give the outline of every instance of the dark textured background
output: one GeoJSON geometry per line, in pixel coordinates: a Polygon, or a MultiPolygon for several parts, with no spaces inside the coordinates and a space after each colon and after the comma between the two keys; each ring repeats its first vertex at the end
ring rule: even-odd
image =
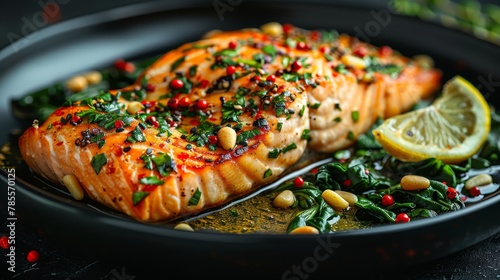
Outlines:
{"type": "MultiPolygon", "coordinates": [[[[16,249],[19,255],[25,254],[30,250],[34,249],[39,251],[41,256],[39,261],[33,264],[29,263],[24,257],[18,257],[16,264],[17,274],[6,273],[5,267],[5,253],[0,248],[0,275],[7,279],[152,279],[146,272],[149,268],[141,268],[135,267],[111,260],[106,260],[97,255],[93,255],[79,250],[67,244],[61,244],[39,233],[34,229],[18,221],[16,231],[16,249]]],[[[500,232],[490,238],[457,253],[439,260],[404,271],[388,271],[380,275],[370,274],[366,279],[500,279],[500,232]]],[[[42,21],[39,26],[29,25],[25,22],[37,23],[36,15],[44,9],[48,9],[55,0],[26,1],[4,0],[0,6],[0,47],[8,47],[11,42],[17,38],[27,36],[39,29],[53,23],[96,12],[121,6],[142,2],[137,0],[120,0],[108,1],[98,0],[59,0],[58,12],[51,13],[51,17],[47,21],[42,21]]],[[[4,201],[0,202],[1,217],[7,217],[4,201]]],[[[4,225],[0,229],[0,236],[5,235],[7,230],[4,225]]],[[[491,216],[493,222],[498,222],[498,214],[491,216]]],[[[377,0],[369,2],[384,5],[384,1],[377,0]]],[[[162,279],[173,278],[167,272],[162,279]]],[[[193,272],[187,271],[185,275],[188,279],[193,272]]],[[[359,275],[359,272],[352,272],[352,275],[359,275]]],[[[357,1],[361,4],[368,1],[357,1]]],[[[237,274],[233,278],[241,278],[237,274]]]]}

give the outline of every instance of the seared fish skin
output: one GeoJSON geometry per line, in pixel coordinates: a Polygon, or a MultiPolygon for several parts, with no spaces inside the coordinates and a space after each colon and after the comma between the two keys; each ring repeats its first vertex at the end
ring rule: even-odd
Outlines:
{"type": "Polygon", "coordinates": [[[273,36],[257,30],[241,30],[216,33],[195,42],[187,43],[165,54],[143,72],[135,84],[61,107],[46,120],[27,129],[19,139],[19,145],[23,158],[33,171],[49,180],[62,184],[64,175],[75,175],[88,197],[143,222],[166,221],[198,213],[245,195],[274,180],[301,157],[306,149],[327,153],[350,146],[359,134],[364,133],[378,117],[384,118],[406,111],[417,101],[434,93],[440,86],[441,73],[435,69],[426,69],[386,47],[384,51],[345,35],[291,28],[284,34],[273,36]]]}

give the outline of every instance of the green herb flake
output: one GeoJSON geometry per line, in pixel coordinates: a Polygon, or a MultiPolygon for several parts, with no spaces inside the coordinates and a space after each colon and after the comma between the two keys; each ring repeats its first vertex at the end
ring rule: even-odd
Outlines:
{"type": "Polygon", "coordinates": [[[178,59],[172,64],[171,69],[172,72],[180,66],[180,64],[184,62],[186,58],[184,55],[183,57],[182,57],[178,59]]]}
{"type": "Polygon", "coordinates": [[[306,106],[302,106],[301,110],[299,111],[299,115],[301,118],[304,114],[306,106]]]}
{"type": "Polygon", "coordinates": [[[277,129],[279,131],[281,131],[283,126],[283,122],[278,122],[276,130],[277,129]]]}
{"type": "Polygon", "coordinates": [[[105,154],[103,153],[104,154],[99,154],[94,156],[91,161],[91,164],[96,174],[99,174],[101,169],[107,162],[107,158],[105,154]]]}
{"type": "Polygon", "coordinates": [[[144,177],[139,180],[139,183],[149,185],[160,185],[164,184],[164,181],[163,181],[156,176],[146,176],[148,177],[144,177]]]}
{"type": "Polygon", "coordinates": [[[201,192],[198,187],[195,192],[191,198],[190,199],[188,203],[188,206],[191,206],[198,205],[202,193],[201,192]]]}
{"type": "Polygon", "coordinates": [[[340,117],[336,117],[336,119],[335,117],[333,121],[337,122],[338,123],[342,121],[342,118],[340,117]]]}
{"type": "Polygon", "coordinates": [[[352,111],[351,114],[352,119],[355,123],[358,122],[359,118],[359,113],[356,109],[355,111],[352,111]]]}
{"type": "Polygon", "coordinates": [[[273,175],[272,171],[271,169],[267,169],[264,173],[264,174],[263,178],[265,179],[273,175]]]}
{"type": "Polygon", "coordinates": [[[354,140],[355,136],[353,131],[349,131],[347,137],[349,140],[354,140]]]}
{"type": "Polygon", "coordinates": [[[311,140],[310,131],[310,129],[304,129],[301,135],[301,139],[303,139],[309,141],[311,140]]]}
{"type": "Polygon", "coordinates": [[[133,193],[133,198],[132,196],[134,206],[137,206],[143,199],[149,195],[149,192],[138,191],[133,193]]]}

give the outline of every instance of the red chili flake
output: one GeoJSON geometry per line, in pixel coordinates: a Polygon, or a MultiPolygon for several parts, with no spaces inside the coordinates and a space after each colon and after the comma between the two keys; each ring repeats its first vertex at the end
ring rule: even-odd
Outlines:
{"type": "Polygon", "coordinates": [[[27,256],[27,260],[32,263],[37,261],[39,259],[39,255],[38,251],[34,250],[33,250],[29,252],[28,252],[27,256]]]}
{"type": "Polygon", "coordinates": [[[467,196],[463,195],[461,195],[461,199],[463,203],[464,202],[467,200],[467,196]]]}
{"type": "Polygon", "coordinates": [[[302,63],[301,65],[300,61],[296,60],[292,63],[291,68],[293,72],[297,72],[298,70],[302,68],[302,63]]]}
{"type": "Polygon", "coordinates": [[[121,120],[116,120],[114,123],[115,128],[122,128],[124,126],[124,122],[121,120]]]}
{"type": "Polygon", "coordinates": [[[198,109],[203,110],[207,109],[208,107],[208,103],[205,99],[201,99],[199,100],[198,100],[196,104],[198,109]]]}
{"type": "Polygon", "coordinates": [[[64,142],[60,141],[62,142],[58,142],[57,141],[56,146],[60,146],[64,144],[64,142]]]}
{"type": "Polygon", "coordinates": [[[189,154],[185,153],[180,153],[182,154],[178,154],[180,155],[178,156],[181,161],[184,161],[188,159],[189,158],[189,154]]]}
{"type": "Polygon", "coordinates": [[[315,168],[311,170],[312,175],[313,174],[317,174],[319,170],[319,168],[315,168]]]}
{"type": "Polygon", "coordinates": [[[149,192],[150,192],[154,191],[157,187],[157,185],[146,184],[146,186],[145,184],[142,188],[142,191],[149,192]]]}
{"type": "Polygon", "coordinates": [[[393,49],[391,47],[387,46],[383,46],[379,48],[379,54],[384,57],[388,57],[392,55],[393,53],[393,49]]]}
{"type": "Polygon", "coordinates": [[[200,121],[196,119],[193,119],[189,121],[190,124],[194,126],[198,126],[200,125],[200,121]]]}
{"type": "Polygon", "coordinates": [[[250,80],[250,81],[258,83],[261,81],[261,77],[259,76],[253,76],[250,80]]]}
{"type": "Polygon", "coordinates": [[[146,86],[144,87],[147,92],[153,92],[155,89],[155,85],[151,84],[146,84],[148,85],[144,85],[146,86]]]}
{"type": "Polygon", "coordinates": [[[476,186],[472,187],[469,191],[470,191],[470,195],[473,197],[475,197],[481,195],[481,190],[476,186]]]}
{"type": "Polygon", "coordinates": [[[65,114],[65,111],[63,110],[56,110],[55,113],[56,116],[61,116],[65,114]]]}
{"type": "Polygon", "coordinates": [[[232,65],[228,66],[226,68],[226,73],[228,76],[233,75],[236,71],[236,67],[232,65]]]}
{"type": "Polygon", "coordinates": [[[208,80],[204,79],[203,81],[202,79],[199,85],[200,88],[206,88],[208,86],[209,82],[208,80]]]}
{"type": "Polygon", "coordinates": [[[208,135],[208,140],[211,144],[215,144],[214,145],[218,143],[218,137],[214,135],[210,135],[209,137],[208,135]]]}
{"type": "Polygon", "coordinates": [[[232,42],[229,42],[228,47],[230,49],[236,49],[238,45],[238,43],[234,41],[230,41],[232,42]]]}
{"type": "Polygon", "coordinates": [[[447,190],[447,197],[450,199],[454,199],[456,197],[457,193],[457,192],[454,188],[450,187],[448,187],[447,190]]]}
{"type": "Polygon", "coordinates": [[[170,83],[170,87],[173,89],[180,89],[184,86],[184,82],[182,80],[178,79],[173,79],[170,83]]]}
{"type": "Polygon", "coordinates": [[[168,107],[171,109],[177,109],[179,105],[179,99],[174,97],[175,98],[171,98],[168,102],[168,107]]]}
{"type": "Polygon", "coordinates": [[[300,42],[298,42],[296,46],[296,49],[299,50],[305,51],[310,50],[310,46],[306,43],[302,41],[300,42]]]}
{"type": "Polygon", "coordinates": [[[108,174],[112,174],[116,172],[116,168],[114,167],[113,163],[109,163],[107,166],[108,170],[105,172],[108,174]]]}
{"type": "Polygon", "coordinates": [[[321,37],[321,32],[318,31],[318,30],[314,30],[310,32],[310,38],[313,40],[319,40],[321,37]]]}
{"type": "Polygon", "coordinates": [[[445,181],[441,182],[442,184],[447,185],[447,183],[448,182],[445,181]]]}
{"type": "Polygon", "coordinates": [[[189,107],[191,103],[190,98],[187,96],[182,97],[179,101],[179,106],[184,107],[189,107]]]}
{"type": "Polygon", "coordinates": [[[130,62],[126,62],[126,61],[119,59],[121,60],[117,60],[114,64],[115,68],[121,71],[127,72],[130,73],[134,71],[135,70],[135,66],[134,64],[130,62]]]}
{"type": "Polygon", "coordinates": [[[397,223],[405,223],[410,222],[410,217],[405,213],[401,213],[397,215],[395,221],[397,223]]]}
{"type": "Polygon", "coordinates": [[[294,26],[290,24],[284,24],[282,25],[283,31],[285,34],[289,34],[294,28],[294,26]]]}
{"type": "Polygon", "coordinates": [[[144,107],[149,109],[150,108],[154,107],[156,103],[156,101],[153,101],[145,100],[141,102],[141,103],[144,107]]]}
{"type": "Polygon", "coordinates": [[[361,58],[366,56],[368,52],[368,50],[365,45],[361,45],[357,47],[353,50],[353,54],[356,56],[361,57],[361,58]]]}
{"type": "Polygon", "coordinates": [[[349,187],[351,184],[352,183],[350,179],[347,179],[343,181],[343,185],[347,187],[349,187]]]}
{"type": "Polygon", "coordinates": [[[8,237],[6,236],[2,236],[0,239],[0,248],[7,249],[9,248],[8,237]]]}
{"type": "Polygon", "coordinates": [[[267,81],[274,83],[276,79],[276,76],[274,75],[270,75],[266,78],[266,82],[267,81]]]}
{"type": "Polygon", "coordinates": [[[385,195],[381,198],[381,202],[383,206],[389,206],[393,204],[394,204],[394,200],[392,196],[387,194],[385,195]]]}
{"type": "Polygon", "coordinates": [[[294,186],[298,188],[302,187],[304,184],[304,179],[301,177],[299,176],[295,178],[293,182],[294,186]]]}

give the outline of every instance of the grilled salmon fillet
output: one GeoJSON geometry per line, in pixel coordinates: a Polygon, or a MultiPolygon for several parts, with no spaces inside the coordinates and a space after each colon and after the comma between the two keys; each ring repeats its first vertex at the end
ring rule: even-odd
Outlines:
{"type": "Polygon", "coordinates": [[[72,176],[92,199],[144,222],[167,221],[199,213],[246,195],[271,182],[300,159],[307,149],[327,153],[348,147],[379,118],[386,118],[409,110],[416,102],[433,94],[440,86],[441,75],[440,70],[425,68],[387,47],[375,47],[347,35],[317,30],[310,31],[286,25],[282,32],[272,34],[256,29],[249,29],[212,33],[197,41],[184,44],[166,53],[141,74],[135,84],[61,107],[42,123],[35,123],[21,135],[19,145],[23,158],[33,171],[49,180],[63,184],[65,176],[72,176]]]}

